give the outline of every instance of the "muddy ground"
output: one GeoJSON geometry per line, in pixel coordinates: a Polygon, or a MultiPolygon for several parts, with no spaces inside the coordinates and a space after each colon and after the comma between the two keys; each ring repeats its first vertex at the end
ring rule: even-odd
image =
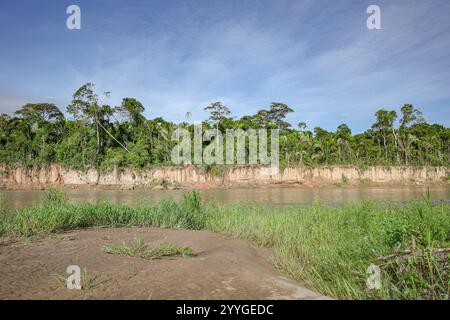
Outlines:
{"type": "Polygon", "coordinates": [[[247,241],[226,238],[221,235],[206,231],[174,230],[151,228],[125,228],[119,229],[96,228],[48,236],[41,239],[30,241],[23,239],[3,239],[0,243],[0,299],[322,299],[327,297],[307,289],[297,282],[284,275],[273,267],[270,250],[258,247],[247,241]],[[103,253],[101,249],[104,245],[120,245],[124,240],[130,245],[136,235],[151,246],[166,243],[191,247],[196,255],[192,257],[167,257],[159,259],[148,260],[137,257],[103,253]],[[85,290],[68,290],[62,277],[67,277],[66,268],[70,265],[77,265],[86,270],[87,277],[90,288],[85,290]]]}

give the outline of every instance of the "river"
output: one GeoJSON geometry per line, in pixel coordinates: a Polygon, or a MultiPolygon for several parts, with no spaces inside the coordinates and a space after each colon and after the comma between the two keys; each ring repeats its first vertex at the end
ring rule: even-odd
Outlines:
{"type": "MultiPolygon", "coordinates": [[[[214,200],[224,203],[249,202],[255,202],[279,205],[284,204],[311,204],[317,197],[323,203],[334,204],[365,199],[372,199],[376,201],[386,201],[405,202],[422,198],[427,192],[427,187],[418,186],[368,187],[355,187],[346,186],[342,187],[294,187],[249,188],[235,189],[205,189],[199,191],[205,201],[214,200]]],[[[168,198],[179,199],[186,190],[106,190],[84,189],[66,189],[70,203],[98,203],[104,201],[119,204],[136,204],[144,202],[156,202],[168,198]]],[[[45,191],[35,190],[19,190],[15,191],[3,191],[6,209],[11,209],[33,205],[45,199],[45,191]]],[[[437,201],[450,201],[450,186],[433,186],[429,188],[431,199],[437,201]]]]}

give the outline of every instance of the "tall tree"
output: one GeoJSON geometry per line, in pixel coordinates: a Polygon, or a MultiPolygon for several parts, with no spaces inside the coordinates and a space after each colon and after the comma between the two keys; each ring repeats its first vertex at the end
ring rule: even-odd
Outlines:
{"type": "Polygon", "coordinates": [[[36,104],[26,104],[20,109],[15,112],[15,116],[16,115],[23,118],[31,123],[36,123],[41,124],[47,122],[51,122],[63,119],[64,117],[63,113],[53,104],[49,103],[38,103],[36,104]]]}
{"type": "Polygon", "coordinates": [[[385,160],[388,160],[388,154],[387,141],[389,133],[392,132],[393,124],[397,117],[397,113],[394,111],[390,111],[383,109],[379,109],[375,114],[376,118],[376,122],[372,126],[373,129],[380,134],[383,144],[385,152],[385,160]]]}
{"type": "MultiPolygon", "coordinates": [[[[407,166],[409,163],[409,158],[411,146],[412,142],[418,141],[415,136],[411,135],[408,128],[414,124],[420,124],[425,122],[421,111],[413,106],[412,104],[404,104],[401,109],[402,117],[400,121],[399,133],[398,137],[395,137],[402,152],[405,163],[407,166]]],[[[394,132],[395,135],[395,129],[394,132]]]]}
{"type": "Polygon", "coordinates": [[[208,106],[204,108],[204,110],[209,112],[210,114],[209,120],[210,124],[217,127],[219,123],[223,122],[223,121],[231,116],[231,112],[228,107],[224,105],[220,102],[216,102],[212,103],[208,106]]]}
{"type": "Polygon", "coordinates": [[[307,126],[305,122],[299,122],[297,126],[298,126],[299,129],[302,133],[307,127],[307,126]]]}
{"type": "Polygon", "coordinates": [[[72,102],[67,108],[68,113],[72,115],[75,119],[84,121],[89,124],[90,123],[95,124],[96,129],[97,141],[97,154],[100,154],[102,150],[102,142],[100,134],[100,129],[99,125],[102,113],[101,107],[98,104],[98,95],[94,93],[94,87],[95,85],[91,83],[87,83],[81,87],[74,93],[72,102]]]}
{"type": "Polygon", "coordinates": [[[97,142],[97,154],[103,154],[104,144],[104,136],[101,132],[105,132],[127,151],[130,151],[112,135],[106,128],[110,116],[113,114],[114,110],[108,105],[100,105],[99,102],[98,95],[94,93],[94,89],[95,85],[91,83],[87,83],[78,89],[73,96],[73,99],[71,103],[67,108],[68,113],[73,115],[75,119],[79,119],[89,124],[94,124],[96,128],[97,142]]]}
{"type": "Polygon", "coordinates": [[[403,128],[407,127],[415,123],[421,123],[425,122],[425,120],[421,111],[413,106],[412,104],[404,104],[400,111],[401,111],[402,115],[402,117],[400,121],[400,127],[403,128]]]}
{"type": "Polygon", "coordinates": [[[143,124],[145,121],[145,117],[141,114],[143,113],[145,109],[143,105],[137,100],[133,98],[124,98],[122,101],[121,106],[117,107],[116,108],[116,112],[117,111],[128,121],[132,122],[135,126],[139,126],[143,124]]]}
{"type": "Polygon", "coordinates": [[[350,128],[345,124],[342,124],[337,127],[336,134],[336,138],[337,138],[336,142],[338,150],[339,158],[339,159],[342,163],[346,163],[347,161],[351,161],[351,149],[349,145],[349,141],[350,141],[352,136],[350,128]]]}
{"type": "Polygon", "coordinates": [[[258,111],[255,117],[260,126],[265,127],[273,127],[284,130],[292,126],[284,120],[287,114],[294,111],[287,105],[282,103],[276,102],[272,102],[270,108],[267,110],[262,110],[258,111]]]}

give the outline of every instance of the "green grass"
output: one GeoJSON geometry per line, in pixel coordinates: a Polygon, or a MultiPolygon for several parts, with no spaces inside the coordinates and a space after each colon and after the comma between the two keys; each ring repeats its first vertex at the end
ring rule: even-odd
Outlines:
{"type": "Polygon", "coordinates": [[[67,195],[64,191],[56,188],[51,187],[45,190],[45,195],[48,202],[55,204],[59,204],[59,205],[67,203],[68,196],[67,195]]]}
{"type": "Polygon", "coordinates": [[[2,214],[6,212],[6,202],[4,193],[0,190],[0,214],[2,214]]]}
{"type": "MultiPolygon", "coordinates": [[[[103,283],[105,281],[100,281],[98,276],[94,276],[92,277],[87,274],[87,271],[85,267],[81,273],[81,289],[84,290],[91,290],[103,283]]],[[[67,278],[59,274],[51,274],[52,277],[65,287],[67,286],[67,278]]]]}
{"type": "Polygon", "coordinates": [[[171,244],[161,244],[155,247],[151,247],[145,244],[143,240],[139,238],[135,238],[133,243],[131,245],[127,245],[124,241],[121,246],[103,246],[102,251],[106,253],[113,254],[125,255],[135,257],[139,257],[145,259],[156,259],[164,257],[173,256],[193,256],[194,254],[191,248],[185,246],[179,247],[175,245],[171,244]]]}
{"type": "Polygon", "coordinates": [[[158,227],[192,229],[196,230],[207,229],[232,237],[250,240],[264,246],[274,248],[275,265],[295,278],[304,281],[311,288],[336,298],[349,299],[449,299],[449,284],[448,269],[450,258],[448,252],[435,253],[434,248],[450,248],[450,203],[432,203],[426,195],[422,200],[405,204],[381,203],[366,201],[335,206],[322,205],[318,200],[312,205],[271,206],[255,204],[231,204],[203,203],[197,192],[190,192],[179,202],[166,200],[154,205],[124,206],[105,203],[97,205],[90,204],[74,205],[46,202],[33,208],[25,208],[0,216],[0,236],[18,236],[35,237],[68,230],[97,226],[114,227],[158,227]],[[372,263],[380,266],[382,286],[379,290],[366,289],[367,269],[372,263]],[[402,252],[413,251],[409,254],[385,260],[379,258],[402,252]]]}

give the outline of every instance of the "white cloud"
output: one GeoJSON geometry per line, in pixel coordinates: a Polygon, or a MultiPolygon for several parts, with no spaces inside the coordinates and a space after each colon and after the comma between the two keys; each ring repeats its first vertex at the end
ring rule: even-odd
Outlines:
{"type": "MultiPolygon", "coordinates": [[[[95,47],[91,47],[93,60],[74,60],[71,65],[65,66],[68,77],[57,93],[59,101],[66,105],[76,88],[86,82],[97,83],[98,92],[111,91],[113,95],[107,102],[113,105],[119,104],[123,97],[132,96],[143,102],[150,117],[163,116],[169,120],[180,121],[189,110],[195,118],[207,118],[202,108],[214,101],[221,101],[230,106],[235,115],[251,114],[275,101],[286,102],[295,108],[296,114],[291,116],[292,124],[305,120],[311,127],[319,125],[330,129],[347,120],[352,128],[366,128],[372,120],[372,113],[379,107],[399,108],[405,102],[417,103],[425,109],[438,101],[450,101],[450,93],[447,88],[450,84],[450,26],[446,11],[450,6],[449,2],[434,2],[380,1],[382,12],[382,30],[369,31],[365,24],[366,15],[364,5],[347,2],[343,4],[333,4],[328,1],[276,1],[270,7],[256,6],[254,10],[239,10],[239,5],[233,10],[213,10],[210,6],[194,8],[186,4],[172,11],[161,11],[157,28],[145,19],[130,22],[124,19],[144,8],[130,5],[119,15],[127,24],[148,28],[143,30],[130,28],[113,35],[115,19],[99,21],[98,25],[109,23],[105,28],[109,36],[95,47]]],[[[450,122],[448,115],[435,120],[450,122]]]]}

